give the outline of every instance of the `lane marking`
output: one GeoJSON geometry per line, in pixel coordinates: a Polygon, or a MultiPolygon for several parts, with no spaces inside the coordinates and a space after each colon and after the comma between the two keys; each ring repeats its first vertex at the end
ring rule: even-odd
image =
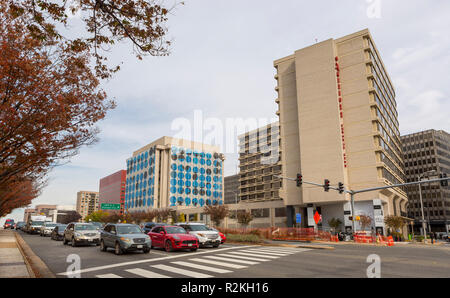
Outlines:
{"type": "Polygon", "coordinates": [[[176,262],[171,262],[171,263],[183,266],[190,267],[197,269],[206,270],[204,271],[209,271],[217,273],[230,273],[233,271],[218,268],[207,266],[196,264],[188,262],[180,261],[174,261],[176,262]]]}
{"type": "Polygon", "coordinates": [[[258,262],[248,261],[233,259],[221,257],[215,256],[205,256],[205,258],[214,259],[230,262],[240,263],[252,265],[259,264],[258,262]]]}
{"type": "Polygon", "coordinates": [[[270,261],[270,259],[264,259],[251,257],[238,255],[230,254],[232,253],[228,254],[224,253],[225,254],[218,254],[219,256],[230,257],[234,258],[250,260],[257,261],[270,261]]]}
{"type": "Polygon", "coordinates": [[[248,256],[258,257],[262,258],[275,259],[279,258],[279,256],[261,255],[259,255],[255,253],[244,252],[238,251],[240,252],[230,252],[228,253],[235,255],[233,254],[248,256]]]}
{"type": "Polygon", "coordinates": [[[179,268],[161,264],[156,265],[150,266],[158,269],[167,271],[183,275],[190,277],[199,278],[208,278],[213,277],[213,276],[197,272],[187,270],[179,268]]]}
{"type": "Polygon", "coordinates": [[[189,259],[189,261],[201,262],[204,263],[220,266],[232,268],[236,269],[240,269],[247,268],[247,266],[234,264],[227,263],[216,261],[206,259],[194,258],[193,259],[189,259]]]}
{"type": "Polygon", "coordinates": [[[157,258],[126,262],[114,264],[100,266],[83,269],[69,272],[62,272],[56,275],[69,275],[89,272],[126,266],[131,265],[140,264],[159,261],[164,260],[173,259],[188,256],[194,256],[216,252],[226,251],[234,249],[248,248],[255,247],[255,245],[250,245],[246,246],[238,246],[226,248],[220,248],[210,251],[190,252],[178,255],[157,258]]]}
{"type": "Polygon", "coordinates": [[[97,278],[123,278],[120,276],[115,274],[109,273],[111,274],[96,275],[97,278]]]}
{"type": "Polygon", "coordinates": [[[275,249],[259,248],[256,248],[251,250],[255,250],[262,251],[275,252],[291,254],[294,254],[298,252],[299,251],[291,251],[290,249],[290,251],[275,249]]]}
{"type": "Polygon", "coordinates": [[[130,273],[138,275],[142,277],[149,278],[169,278],[169,276],[164,275],[160,274],[147,270],[139,268],[132,268],[134,269],[130,269],[124,270],[130,273]]]}
{"type": "Polygon", "coordinates": [[[280,256],[285,256],[288,254],[281,253],[265,252],[261,251],[247,250],[240,250],[244,252],[245,252],[261,254],[265,255],[280,256]]]}

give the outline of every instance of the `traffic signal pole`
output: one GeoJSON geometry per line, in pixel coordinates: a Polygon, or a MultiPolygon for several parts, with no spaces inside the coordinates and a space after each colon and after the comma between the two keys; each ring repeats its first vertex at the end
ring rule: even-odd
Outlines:
{"type": "MultiPolygon", "coordinates": [[[[438,182],[442,182],[450,180],[450,177],[442,177],[444,178],[439,178],[426,180],[422,180],[418,181],[399,184],[395,184],[386,186],[356,190],[350,190],[344,189],[343,192],[350,194],[351,198],[352,220],[352,227],[354,233],[355,230],[354,197],[356,194],[361,193],[380,190],[398,187],[413,185],[419,184],[419,185],[426,183],[438,182]]],[[[302,183],[316,186],[321,187],[325,185],[312,182],[304,181],[303,179],[302,183]]],[[[293,181],[297,181],[297,178],[292,178],[275,175],[277,178],[289,180],[293,181]]],[[[329,188],[335,190],[340,191],[338,187],[329,186],[329,188]]]]}

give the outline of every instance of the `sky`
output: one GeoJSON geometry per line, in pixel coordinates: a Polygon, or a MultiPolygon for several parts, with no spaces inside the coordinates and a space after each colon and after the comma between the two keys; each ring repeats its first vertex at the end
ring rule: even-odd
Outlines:
{"type": "MultiPolygon", "coordinates": [[[[99,191],[99,179],[124,168],[126,160],[136,150],[162,136],[174,136],[179,132],[172,126],[179,118],[194,122],[194,112],[202,113],[202,119],[216,119],[225,123],[226,119],[257,119],[262,123],[276,120],[276,97],[273,61],[292,54],[299,49],[330,38],[338,38],[366,28],[370,31],[395,88],[401,135],[428,129],[443,129],[450,133],[450,36],[447,31],[450,26],[450,2],[446,0],[423,1],[417,0],[343,0],[339,1],[267,0],[186,0],[184,5],[177,6],[169,17],[168,36],[172,41],[171,54],[166,57],[146,57],[140,62],[132,53],[130,44],[120,44],[108,53],[111,62],[121,63],[121,71],[101,86],[119,105],[97,124],[100,129],[99,140],[95,145],[81,148],[79,154],[64,165],[55,168],[49,175],[48,185],[32,205],[41,204],[76,205],[76,191],[83,190],[99,191]]],[[[222,149],[226,154],[225,175],[237,173],[237,151],[222,149]]],[[[5,218],[23,219],[23,208],[19,208],[5,218]]]]}

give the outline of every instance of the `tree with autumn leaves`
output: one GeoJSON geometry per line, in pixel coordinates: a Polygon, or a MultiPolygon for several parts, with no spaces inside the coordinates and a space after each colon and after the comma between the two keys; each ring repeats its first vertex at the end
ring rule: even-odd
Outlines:
{"type": "Polygon", "coordinates": [[[52,168],[63,163],[76,154],[82,146],[95,144],[98,128],[94,125],[106,116],[107,112],[115,107],[115,103],[108,99],[106,92],[100,88],[101,81],[111,77],[113,73],[119,70],[118,66],[108,65],[104,48],[127,39],[133,46],[133,51],[140,60],[145,55],[159,56],[168,54],[170,42],[165,40],[167,16],[171,9],[161,6],[160,1],[146,0],[76,0],[71,7],[68,1],[34,0],[12,0],[0,2],[0,216],[7,214],[15,208],[29,205],[45,184],[45,177],[52,168]],[[70,25],[68,10],[81,12],[81,19],[85,25],[85,31],[70,38],[61,33],[58,28],[70,25]]]}

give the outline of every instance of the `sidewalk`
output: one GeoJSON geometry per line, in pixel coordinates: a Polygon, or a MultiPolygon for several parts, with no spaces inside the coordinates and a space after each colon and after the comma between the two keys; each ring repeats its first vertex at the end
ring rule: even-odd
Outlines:
{"type": "Polygon", "coordinates": [[[29,272],[23,256],[18,246],[17,241],[14,230],[7,229],[9,230],[0,229],[0,278],[30,278],[34,277],[34,274],[29,272]]]}

